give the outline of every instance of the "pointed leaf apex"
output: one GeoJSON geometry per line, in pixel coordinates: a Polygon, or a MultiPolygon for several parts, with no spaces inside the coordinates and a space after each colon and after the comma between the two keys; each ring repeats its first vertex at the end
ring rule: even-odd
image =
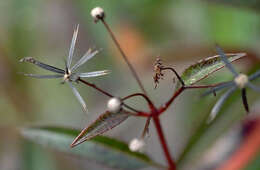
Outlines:
{"type": "Polygon", "coordinates": [[[74,140],[70,146],[73,147],[74,147],[86,141],[91,139],[108,131],[115,127],[124,121],[129,117],[129,114],[126,113],[122,110],[116,113],[115,113],[107,111],[104,113],[97,119],[89,126],[83,129],[80,133],[74,140]]]}

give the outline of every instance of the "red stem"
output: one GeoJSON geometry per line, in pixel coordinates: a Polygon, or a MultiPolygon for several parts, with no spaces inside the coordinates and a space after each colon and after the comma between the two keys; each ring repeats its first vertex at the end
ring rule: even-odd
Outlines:
{"type": "Polygon", "coordinates": [[[216,83],[218,84],[204,85],[197,85],[185,86],[185,89],[190,89],[199,88],[203,89],[201,88],[212,88],[217,86],[221,84],[224,84],[222,83],[216,83]]]}
{"type": "Polygon", "coordinates": [[[160,121],[158,115],[154,115],[156,116],[153,116],[153,118],[155,125],[159,138],[160,141],[164,152],[166,158],[169,166],[169,170],[175,170],[176,168],[176,166],[172,158],[171,157],[166,141],[161,127],[160,121]]]}
{"type": "Polygon", "coordinates": [[[123,101],[136,96],[140,96],[144,98],[147,102],[148,103],[151,110],[154,109],[155,109],[155,107],[151,100],[150,100],[148,96],[142,93],[135,93],[133,94],[132,94],[123,98],[122,97],[122,101],[123,101]]]}
{"type": "Polygon", "coordinates": [[[199,85],[185,86],[181,86],[173,95],[164,105],[160,107],[158,113],[159,111],[159,115],[161,114],[168,109],[168,108],[172,103],[175,99],[176,98],[185,90],[187,89],[191,89],[206,88],[210,88],[218,86],[220,84],[214,84],[212,85],[199,85]]]}
{"type": "MultiPolygon", "coordinates": [[[[151,110],[151,114],[139,111],[135,114],[132,115],[144,117],[148,117],[148,119],[146,125],[145,130],[149,128],[148,127],[150,120],[151,115],[154,121],[157,132],[166,158],[169,166],[169,170],[175,170],[176,168],[176,166],[172,158],[171,157],[166,141],[164,136],[163,131],[161,126],[159,117],[164,111],[168,109],[168,108],[172,103],[185,89],[200,88],[208,88],[216,86],[217,85],[201,85],[197,86],[183,86],[177,90],[169,100],[161,107],[157,110],[152,102],[149,97],[145,94],[141,93],[137,93],[127,96],[122,99],[122,101],[128,99],[132,97],[139,96],[143,97],[147,102],[151,110]]],[[[101,89],[94,84],[88,82],[79,78],[78,81],[79,81],[95,89],[105,95],[109,97],[114,97],[114,96],[107,92],[101,89]]],[[[123,105],[127,106],[126,104],[123,105]]]]}
{"type": "Polygon", "coordinates": [[[165,102],[167,103],[165,104],[159,108],[158,112],[160,113],[158,113],[159,115],[162,114],[165,110],[169,109],[168,108],[174,100],[174,99],[180,95],[185,89],[185,87],[183,86],[177,90],[174,94],[168,101],[169,102],[165,102]]]}
{"type": "Polygon", "coordinates": [[[124,110],[124,112],[130,115],[140,117],[150,117],[150,114],[149,113],[141,112],[135,113],[124,110]]]}
{"type": "MultiPolygon", "coordinates": [[[[154,120],[159,137],[164,151],[166,157],[169,165],[169,169],[171,170],[175,170],[176,169],[175,164],[171,158],[170,154],[167,147],[165,139],[163,133],[160,123],[159,118],[159,113],[149,98],[146,91],[143,86],[135,70],[131,64],[123,51],[120,46],[114,35],[108,25],[102,17],[101,20],[105,27],[109,33],[112,39],[119,50],[122,56],[130,69],[138,84],[144,94],[138,93],[140,94],[134,94],[127,97],[124,100],[130,97],[139,96],[137,95],[144,97],[148,103],[151,111],[151,114],[154,120]]],[[[105,94],[103,90],[99,89],[97,89],[94,85],[94,89],[95,88],[105,94]]],[[[148,124],[147,127],[149,124],[148,122],[148,124]]],[[[148,121],[149,123],[149,120],[148,121]]]]}
{"type": "Polygon", "coordinates": [[[107,92],[101,89],[94,84],[88,82],[84,80],[79,78],[78,81],[79,81],[87,85],[88,86],[89,86],[95,89],[100,92],[109,97],[114,97],[114,96],[107,92]]]}
{"type": "MultiPolygon", "coordinates": [[[[113,95],[105,91],[98,87],[94,84],[88,82],[84,80],[79,78],[78,81],[79,81],[87,85],[88,86],[89,86],[95,89],[105,95],[109,97],[114,97],[113,95]]],[[[138,113],[132,115],[143,117],[149,117],[150,115],[150,114],[140,111],[134,109],[127,105],[123,103],[124,106],[135,111],[136,112],[138,113]]],[[[149,99],[148,96],[147,98],[149,99]]]]}

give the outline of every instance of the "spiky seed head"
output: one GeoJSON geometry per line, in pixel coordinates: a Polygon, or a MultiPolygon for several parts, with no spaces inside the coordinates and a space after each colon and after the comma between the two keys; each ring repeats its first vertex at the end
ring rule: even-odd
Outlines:
{"type": "Polygon", "coordinates": [[[121,110],[122,102],[119,98],[115,97],[114,97],[110,99],[109,100],[107,103],[107,107],[109,112],[116,113],[120,111],[121,110]]]}
{"type": "Polygon", "coordinates": [[[134,138],[129,144],[129,149],[134,152],[138,151],[142,151],[144,146],[145,146],[145,143],[143,139],[134,138]]]}
{"type": "Polygon", "coordinates": [[[236,77],[235,77],[234,81],[238,87],[242,89],[243,88],[245,87],[249,80],[248,81],[248,76],[244,74],[240,74],[236,77]]]}
{"type": "Polygon", "coordinates": [[[104,19],[105,15],[104,10],[100,7],[95,7],[97,8],[93,8],[91,11],[91,15],[94,19],[94,22],[98,22],[100,19],[104,19]]]}
{"type": "Polygon", "coordinates": [[[64,74],[63,79],[64,83],[66,81],[69,81],[71,78],[72,74],[71,69],[70,71],[68,68],[67,73],[64,74]]]}
{"type": "Polygon", "coordinates": [[[70,76],[69,74],[64,74],[63,80],[66,81],[68,81],[70,76]]]}

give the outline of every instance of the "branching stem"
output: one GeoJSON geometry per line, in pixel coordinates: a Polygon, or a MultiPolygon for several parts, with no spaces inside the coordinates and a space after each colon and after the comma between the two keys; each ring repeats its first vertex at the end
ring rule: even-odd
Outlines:
{"type": "MultiPolygon", "coordinates": [[[[104,19],[104,17],[97,18],[101,20],[112,39],[128,66],[133,76],[136,80],[139,86],[142,91],[142,93],[138,93],[132,94],[121,99],[123,101],[133,97],[138,96],[142,97],[146,100],[148,104],[150,109],[150,113],[146,113],[141,111],[139,111],[123,103],[123,106],[135,112],[136,113],[129,112],[129,114],[134,114],[132,115],[138,116],[147,117],[147,119],[144,130],[142,134],[142,137],[144,137],[148,130],[151,118],[152,119],[153,119],[162,147],[165,156],[167,160],[169,169],[171,170],[175,170],[176,166],[170,154],[165,137],[164,136],[159,117],[162,113],[168,109],[168,108],[172,103],[185,89],[206,88],[215,87],[215,85],[197,86],[186,86],[184,82],[177,72],[173,68],[169,67],[162,67],[161,70],[169,70],[173,72],[176,76],[182,85],[165,104],[158,109],[155,107],[153,103],[148,96],[146,90],[145,90],[143,85],[134,68],[131,64],[128,59],[117,40],[115,36],[111,30],[109,26],[104,19]]],[[[94,88],[107,96],[112,97],[114,97],[112,95],[94,85],[94,84],[89,83],[80,79],[78,80],[94,88]]]]}
{"type": "Polygon", "coordinates": [[[142,111],[136,109],[124,103],[122,105],[128,109],[133,111],[134,113],[135,111],[134,115],[140,115],[138,116],[144,115],[146,115],[142,117],[148,117],[149,115],[149,114],[142,111]]]}
{"type": "Polygon", "coordinates": [[[185,86],[184,82],[175,69],[170,67],[162,67],[161,70],[169,70],[173,72],[181,83],[183,87],[184,86],[185,86]]]}
{"type": "Polygon", "coordinates": [[[185,86],[181,86],[173,95],[164,105],[160,107],[158,113],[159,111],[159,115],[161,114],[168,109],[168,108],[172,103],[184,90],[189,89],[195,89],[208,88],[212,88],[217,86],[220,84],[213,84],[211,85],[199,85],[185,86]]]}
{"type": "MultiPolygon", "coordinates": [[[[88,82],[84,80],[79,78],[78,81],[79,81],[85,84],[86,85],[91,87],[103,94],[109,97],[114,97],[113,95],[96,86],[95,84],[91,83],[88,82]]],[[[124,106],[129,109],[135,112],[136,112],[136,114],[132,114],[136,116],[147,117],[150,115],[142,111],[137,110],[131,107],[124,103],[123,102],[123,106],[124,106]]]]}
{"type": "Polygon", "coordinates": [[[145,94],[141,93],[135,93],[133,94],[132,94],[123,98],[122,101],[126,100],[133,97],[139,96],[144,98],[147,102],[150,108],[150,109],[154,109],[155,107],[151,100],[150,101],[149,96],[148,98],[145,94]]]}
{"type": "Polygon", "coordinates": [[[140,117],[150,117],[150,114],[149,113],[141,112],[135,113],[124,110],[124,112],[130,115],[140,117]]]}

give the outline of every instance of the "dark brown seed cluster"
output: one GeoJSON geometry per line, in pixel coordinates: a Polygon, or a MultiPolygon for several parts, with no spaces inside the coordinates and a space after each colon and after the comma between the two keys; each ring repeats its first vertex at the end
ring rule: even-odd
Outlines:
{"type": "Polygon", "coordinates": [[[157,88],[158,84],[159,84],[159,80],[162,79],[163,79],[164,74],[162,72],[163,64],[162,66],[162,61],[159,56],[156,58],[156,62],[155,60],[153,71],[154,71],[153,80],[154,78],[155,87],[153,88],[157,88]]]}

